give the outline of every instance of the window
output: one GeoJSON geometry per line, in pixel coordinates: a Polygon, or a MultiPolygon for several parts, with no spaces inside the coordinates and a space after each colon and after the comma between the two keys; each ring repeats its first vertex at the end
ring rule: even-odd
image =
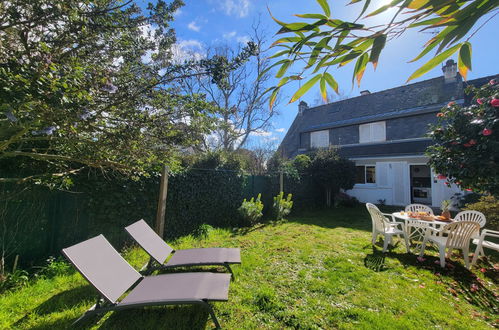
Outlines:
{"type": "Polygon", "coordinates": [[[358,184],[372,184],[376,183],[376,177],[375,166],[356,166],[356,178],[355,183],[358,184]]]}
{"type": "Polygon", "coordinates": [[[311,132],[310,137],[311,142],[310,144],[311,148],[324,148],[329,146],[329,130],[323,130],[319,131],[311,132]]]}
{"type": "Polygon", "coordinates": [[[359,143],[377,142],[386,140],[386,126],[384,121],[379,122],[375,122],[366,124],[359,125],[359,143]]]}

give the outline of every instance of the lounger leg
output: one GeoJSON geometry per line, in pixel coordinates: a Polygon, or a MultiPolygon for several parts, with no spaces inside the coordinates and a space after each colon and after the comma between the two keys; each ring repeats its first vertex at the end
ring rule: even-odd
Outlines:
{"type": "Polygon", "coordinates": [[[229,264],[225,263],[224,262],[224,267],[228,270],[231,275],[231,280],[232,282],[235,278],[234,274],[229,264]]]}
{"type": "Polygon", "coordinates": [[[217,319],[212,307],[208,302],[204,302],[206,307],[207,308],[214,323],[217,329],[221,329],[221,327],[217,319]]]}
{"type": "Polygon", "coordinates": [[[99,299],[96,304],[95,304],[86,311],[84,311],[86,312],[71,324],[74,325],[75,325],[83,320],[88,317],[92,315],[98,314],[98,312],[96,312],[96,309],[99,308],[100,300],[101,299],[99,299]]]}

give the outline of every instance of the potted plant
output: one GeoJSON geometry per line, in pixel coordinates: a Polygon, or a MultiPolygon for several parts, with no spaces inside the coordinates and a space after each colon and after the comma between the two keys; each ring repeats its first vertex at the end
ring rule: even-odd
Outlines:
{"type": "Polygon", "coordinates": [[[448,220],[451,218],[450,210],[451,202],[450,200],[443,200],[441,204],[441,216],[448,220]]]}

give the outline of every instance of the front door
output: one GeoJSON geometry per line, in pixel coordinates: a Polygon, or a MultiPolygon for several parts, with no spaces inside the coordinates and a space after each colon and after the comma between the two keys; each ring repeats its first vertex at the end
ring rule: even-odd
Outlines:
{"type": "Polygon", "coordinates": [[[410,165],[410,179],[411,201],[413,203],[432,205],[432,192],[431,171],[430,167],[426,165],[410,165]]]}

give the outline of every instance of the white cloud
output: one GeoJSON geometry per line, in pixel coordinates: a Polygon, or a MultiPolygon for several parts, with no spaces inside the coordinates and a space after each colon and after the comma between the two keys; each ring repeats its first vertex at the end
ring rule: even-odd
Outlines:
{"type": "Polygon", "coordinates": [[[274,130],[277,131],[275,132],[281,133],[285,132],[285,128],[279,128],[274,130]]]}
{"type": "Polygon", "coordinates": [[[223,0],[219,2],[222,9],[227,15],[232,16],[234,15],[241,18],[247,16],[249,12],[250,2],[250,0],[223,0]]]}
{"type": "Polygon", "coordinates": [[[193,31],[199,32],[201,28],[199,25],[197,25],[195,21],[193,21],[188,24],[188,29],[192,30],[193,31]]]}
{"type": "Polygon", "coordinates": [[[179,7],[173,14],[173,16],[177,17],[178,16],[182,14],[183,12],[179,7]]]}
{"type": "Polygon", "coordinates": [[[251,39],[247,36],[239,36],[235,39],[240,43],[247,44],[251,39]]]}
{"type": "Polygon", "coordinates": [[[223,34],[223,38],[226,39],[231,39],[235,37],[237,33],[236,31],[230,31],[232,32],[225,33],[223,34]]]}
{"type": "Polygon", "coordinates": [[[250,135],[266,137],[270,137],[273,133],[268,131],[265,131],[260,129],[250,133],[250,135]]]}
{"type": "Polygon", "coordinates": [[[187,60],[200,60],[205,57],[205,50],[201,42],[194,39],[188,40],[183,40],[173,45],[172,49],[173,57],[173,61],[177,63],[182,63],[187,60]]]}

